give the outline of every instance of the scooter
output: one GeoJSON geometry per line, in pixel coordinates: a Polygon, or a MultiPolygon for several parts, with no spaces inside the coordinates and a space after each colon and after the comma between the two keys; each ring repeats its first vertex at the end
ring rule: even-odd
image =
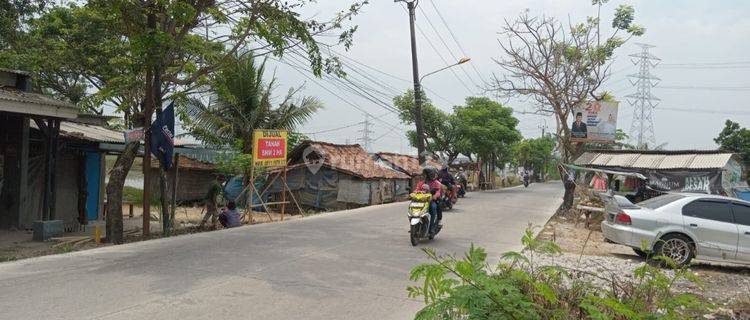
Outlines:
{"type": "Polygon", "coordinates": [[[530,178],[526,177],[524,177],[523,180],[524,187],[526,188],[528,187],[530,182],[530,178]]]}
{"type": "Polygon", "coordinates": [[[466,191],[463,184],[462,183],[458,183],[457,185],[456,183],[457,193],[457,197],[460,198],[464,198],[466,193],[466,191]]]}
{"type": "Polygon", "coordinates": [[[429,209],[432,194],[424,193],[412,193],[410,196],[410,202],[408,210],[408,217],[410,221],[410,241],[413,246],[417,246],[420,240],[426,238],[431,240],[438,234],[442,227],[439,222],[435,229],[435,233],[431,234],[429,231],[431,227],[429,209]]]}
{"type": "Polygon", "coordinates": [[[441,209],[446,211],[452,209],[453,205],[455,205],[457,201],[457,197],[456,193],[455,184],[451,191],[450,189],[449,191],[447,187],[444,187],[443,190],[442,195],[439,201],[439,206],[440,204],[441,209]]]}

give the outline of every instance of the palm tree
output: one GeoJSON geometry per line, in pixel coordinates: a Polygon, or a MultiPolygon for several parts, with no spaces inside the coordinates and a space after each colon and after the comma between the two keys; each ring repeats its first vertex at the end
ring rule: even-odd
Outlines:
{"type": "Polygon", "coordinates": [[[250,54],[244,54],[235,57],[222,68],[213,79],[208,104],[196,98],[189,99],[186,106],[189,121],[187,125],[190,134],[208,145],[221,146],[236,146],[245,154],[252,154],[252,134],[254,129],[279,129],[292,130],[306,121],[317,111],[322,108],[322,103],[315,97],[307,96],[295,98],[302,88],[290,88],[285,97],[275,108],[272,104],[272,92],[276,87],[276,78],[272,77],[268,83],[264,83],[265,59],[259,66],[250,54]]]}

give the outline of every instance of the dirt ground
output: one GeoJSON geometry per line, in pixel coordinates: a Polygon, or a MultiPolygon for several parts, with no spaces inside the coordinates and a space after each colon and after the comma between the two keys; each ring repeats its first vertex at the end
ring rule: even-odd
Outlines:
{"type": "MultiPolygon", "coordinates": [[[[577,260],[581,254],[583,259],[589,257],[604,258],[605,264],[609,265],[612,269],[623,268],[623,264],[640,264],[646,261],[634,253],[631,248],[624,246],[605,242],[604,238],[600,230],[598,222],[593,222],[590,228],[585,228],[585,218],[567,218],[560,216],[555,216],[544,228],[539,236],[557,243],[567,255],[573,255],[577,260]]],[[[689,285],[680,289],[701,295],[710,301],[720,306],[731,306],[745,310],[750,318],[750,266],[724,264],[695,260],[689,268],[702,280],[703,289],[696,285],[689,285]]]]}
{"type": "MultiPolygon", "coordinates": [[[[106,243],[97,244],[94,240],[94,233],[98,227],[104,238],[105,226],[104,221],[91,221],[89,225],[77,232],[65,233],[62,239],[41,242],[32,240],[32,231],[0,231],[0,262],[11,261],[41,256],[95,248],[110,245],[106,243]]],[[[200,207],[178,207],[175,214],[175,228],[173,235],[211,231],[222,227],[218,222],[213,227],[210,218],[204,227],[200,228],[199,225],[206,211],[200,207]]],[[[134,242],[143,240],[141,229],[143,224],[142,219],[142,208],[134,207],[134,217],[129,217],[128,208],[124,206],[124,225],[126,242],[134,242]]],[[[162,227],[158,208],[152,208],[150,228],[151,234],[148,239],[161,237],[162,227]]],[[[252,212],[253,223],[281,222],[281,215],[277,213],[252,212]]],[[[285,214],[284,221],[299,219],[302,215],[293,215],[285,214]]],[[[246,224],[250,222],[246,216],[242,223],[246,224]]]]}

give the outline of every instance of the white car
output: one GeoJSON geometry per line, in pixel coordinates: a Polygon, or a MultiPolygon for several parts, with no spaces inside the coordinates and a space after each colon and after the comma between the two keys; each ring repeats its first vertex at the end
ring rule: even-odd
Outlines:
{"type": "Polygon", "coordinates": [[[604,236],[608,241],[632,247],[639,255],[646,257],[649,252],[673,259],[678,266],[687,265],[693,258],[715,261],[750,264],[750,202],[722,196],[701,194],[671,193],[634,204],[630,203],[625,197],[619,196],[610,197],[604,196],[606,203],[605,219],[601,225],[604,236]]]}

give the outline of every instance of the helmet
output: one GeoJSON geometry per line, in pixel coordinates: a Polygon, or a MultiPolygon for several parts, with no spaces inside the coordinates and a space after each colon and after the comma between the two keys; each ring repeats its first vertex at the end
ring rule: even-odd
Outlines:
{"type": "Polygon", "coordinates": [[[422,174],[428,177],[431,175],[437,175],[438,172],[436,168],[432,166],[425,166],[422,171],[422,174]]]}

